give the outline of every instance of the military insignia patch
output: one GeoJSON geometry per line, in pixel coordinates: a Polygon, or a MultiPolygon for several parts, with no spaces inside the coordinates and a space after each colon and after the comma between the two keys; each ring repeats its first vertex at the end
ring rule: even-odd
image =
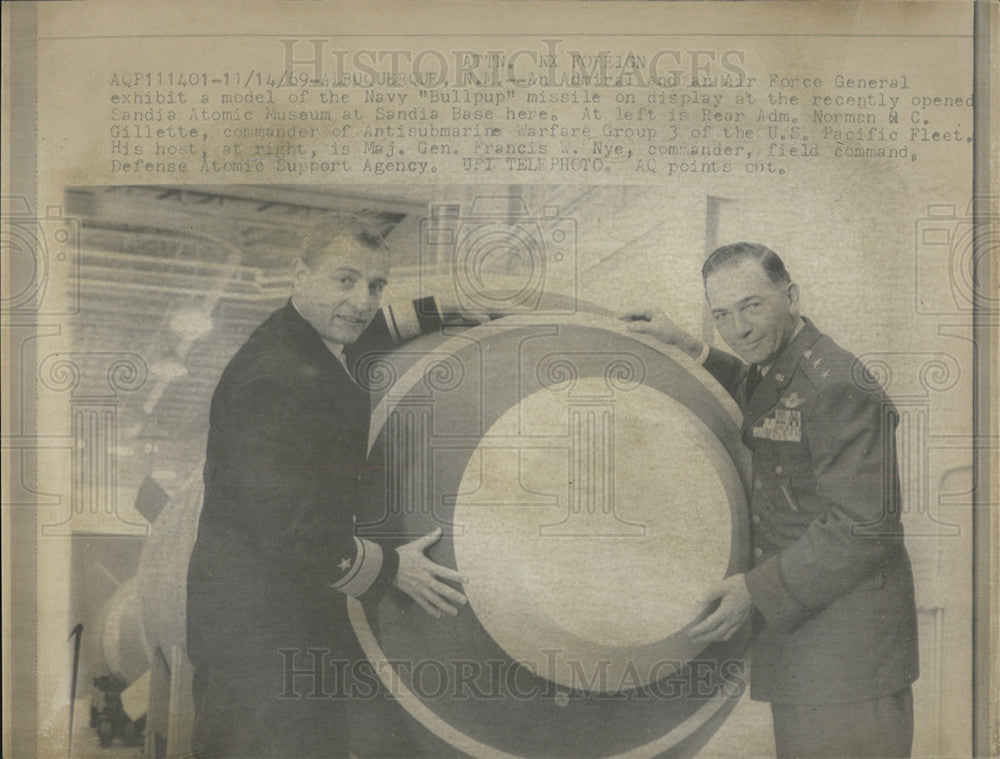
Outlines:
{"type": "Polygon", "coordinates": [[[795,392],[793,392],[785,396],[780,399],[781,403],[791,410],[799,407],[805,402],[805,398],[804,398],[795,392]]]}
{"type": "Polygon", "coordinates": [[[801,442],[801,411],[786,409],[774,409],[763,421],[761,425],[753,427],[752,432],[753,437],[786,442],[801,442]]]}

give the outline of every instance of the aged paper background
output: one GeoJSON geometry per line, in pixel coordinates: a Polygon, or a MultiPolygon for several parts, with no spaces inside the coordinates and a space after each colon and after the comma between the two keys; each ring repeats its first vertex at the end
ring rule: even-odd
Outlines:
{"type": "MultiPolygon", "coordinates": [[[[715,341],[703,318],[699,262],[716,244],[753,239],[778,250],[802,288],[805,313],[873,370],[902,412],[899,446],[909,550],[913,559],[920,619],[921,676],[916,685],[916,756],[967,756],[973,751],[973,672],[989,673],[989,661],[973,657],[974,290],[990,272],[973,247],[973,3],[767,3],[162,3],[86,2],[3,8],[18,35],[5,41],[5,83],[34,67],[34,87],[5,95],[4,243],[4,694],[4,748],[9,756],[65,756],[75,625],[84,624],[73,755],[102,755],[87,724],[91,681],[112,644],[103,639],[144,623],[108,602],[136,570],[153,521],[140,507],[152,480],[168,500],[182,501],[198,480],[211,389],[229,355],[287,290],[288,276],[275,266],[297,221],[322,208],[368,211],[394,218],[388,243],[400,254],[390,297],[416,296],[433,261],[420,229],[432,204],[457,204],[467,217],[477,197],[518,197],[545,231],[571,219],[571,266],[560,275],[582,298],[610,310],[651,302],[694,333],[715,341]],[[215,339],[182,318],[193,302],[214,320],[215,339]]],[[[768,708],[745,698],[706,747],[704,756],[772,755],[768,708]]],[[[979,534],[980,592],[988,537],[979,534]]],[[[141,673],[145,665],[116,661],[119,670],[141,673]]],[[[703,530],[687,524],[684,535],[697,544],[703,530]]],[[[120,657],[148,656],[121,644],[120,657]]]]}

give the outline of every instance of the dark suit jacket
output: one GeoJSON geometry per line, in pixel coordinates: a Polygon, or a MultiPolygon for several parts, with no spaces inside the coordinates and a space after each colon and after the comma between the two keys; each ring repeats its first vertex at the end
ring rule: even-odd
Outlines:
{"type": "MultiPolygon", "coordinates": [[[[353,640],[348,629],[345,592],[383,593],[395,575],[398,559],[389,545],[378,562],[378,547],[354,537],[354,522],[372,496],[366,462],[371,406],[370,394],[362,388],[290,303],[270,316],[249,338],[223,372],[212,401],[206,463],[204,504],[188,573],[188,654],[196,669],[275,653],[277,649],[319,646],[330,651],[353,640]]],[[[349,362],[364,352],[392,347],[391,330],[382,310],[359,341],[346,349],[349,362]]],[[[439,327],[426,300],[418,310],[424,330],[439,327]]]]}
{"type": "Polygon", "coordinates": [[[827,703],[873,698],[905,689],[918,675],[917,633],[912,572],[903,540],[894,434],[898,413],[881,388],[855,358],[807,321],[762,379],[751,397],[747,396],[747,367],[734,357],[712,348],[704,365],[735,398],[744,415],[743,440],[752,451],[753,483],[751,510],[754,565],[745,578],[757,612],[757,632],[752,649],[751,697],[779,703],[827,703]]]}

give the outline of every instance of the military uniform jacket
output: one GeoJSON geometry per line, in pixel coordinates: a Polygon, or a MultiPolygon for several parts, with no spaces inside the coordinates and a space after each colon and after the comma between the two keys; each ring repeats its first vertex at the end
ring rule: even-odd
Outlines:
{"type": "Polygon", "coordinates": [[[752,451],[752,491],[750,509],[754,560],[745,580],[755,607],[751,667],[751,697],[779,703],[829,703],[877,698],[908,686],[918,675],[916,617],[912,573],[900,522],[900,500],[894,436],[898,416],[888,397],[856,359],[806,321],[748,398],[748,368],[735,357],[712,348],[704,366],[729,390],[743,412],[742,440],[752,451]]]}
{"type": "MultiPolygon", "coordinates": [[[[266,651],[273,658],[275,649],[350,645],[345,596],[384,592],[395,575],[399,560],[392,547],[355,537],[354,523],[375,492],[366,462],[371,408],[370,393],[356,382],[344,364],[326,347],[318,333],[289,302],[260,325],[226,367],[213,396],[204,477],[204,503],[188,574],[188,654],[197,669],[266,651]]],[[[369,351],[389,348],[401,338],[390,308],[383,309],[355,345],[347,347],[347,363],[369,351]]],[[[420,327],[430,330],[440,325],[433,317],[421,317],[420,327]]],[[[430,312],[431,298],[419,313],[430,312]]]]}

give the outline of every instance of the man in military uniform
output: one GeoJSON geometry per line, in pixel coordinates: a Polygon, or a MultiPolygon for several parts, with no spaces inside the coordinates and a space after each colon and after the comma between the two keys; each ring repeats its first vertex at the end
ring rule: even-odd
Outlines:
{"type": "MultiPolygon", "coordinates": [[[[308,233],[293,268],[291,300],[256,329],[225,369],[213,396],[204,476],[206,493],[188,576],[187,651],[194,666],[195,742],[198,755],[226,757],[345,757],[349,755],[349,700],[354,693],[360,653],[348,620],[347,597],[373,598],[395,586],[431,615],[456,614],[466,597],[450,584],[463,581],[456,571],[432,562],[423,552],[441,535],[438,531],[404,545],[356,537],[355,524],[371,505],[372,471],[366,460],[372,399],[357,377],[357,364],[367,352],[391,348],[396,343],[440,327],[442,320],[433,298],[379,309],[389,272],[389,255],[382,237],[357,218],[330,216],[308,233]]],[[[374,683],[360,682],[362,696],[374,683]]]]}
{"type": "Polygon", "coordinates": [[[719,248],[706,260],[702,271],[707,301],[719,333],[740,358],[706,346],[658,311],[636,311],[623,315],[634,331],[650,334],[698,359],[736,399],[743,414],[743,441],[752,451],[751,521],[754,560],[751,570],[725,579],[705,597],[707,615],[688,630],[695,640],[705,644],[730,638],[752,615],[755,634],[751,652],[751,698],[771,702],[778,757],[910,756],[913,728],[911,684],[918,675],[916,616],[911,566],[903,541],[894,435],[898,415],[883,391],[858,361],[799,314],[799,292],[776,253],[761,245],[740,243],[719,248]]]}

